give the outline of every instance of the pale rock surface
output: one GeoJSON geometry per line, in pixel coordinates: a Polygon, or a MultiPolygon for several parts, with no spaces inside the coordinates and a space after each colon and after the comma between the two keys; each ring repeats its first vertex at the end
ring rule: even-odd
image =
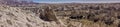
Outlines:
{"type": "Polygon", "coordinates": [[[6,6],[1,5],[0,8],[0,27],[63,27],[61,25],[57,24],[53,21],[51,22],[47,22],[42,20],[37,16],[34,15],[36,14],[28,11],[25,11],[18,8],[6,6]]]}

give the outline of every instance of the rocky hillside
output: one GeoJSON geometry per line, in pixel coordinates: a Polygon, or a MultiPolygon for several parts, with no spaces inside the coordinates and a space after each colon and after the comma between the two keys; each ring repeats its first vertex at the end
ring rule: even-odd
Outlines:
{"type": "Polygon", "coordinates": [[[41,4],[37,3],[28,3],[27,5],[25,1],[19,2],[12,1],[6,0],[2,1],[0,1],[0,27],[120,27],[120,4],[118,3],[102,3],[98,4],[100,3],[96,4],[98,3],[94,4],[95,3],[91,4],[93,3],[72,3],[56,4],[49,4],[39,3],[41,4]],[[4,3],[5,2],[7,3],[4,3]]]}
{"type": "MultiPolygon", "coordinates": [[[[77,4],[79,3],[75,4],[77,3],[73,4],[72,3],[70,4],[55,4],[43,5],[39,7],[41,8],[34,10],[30,10],[34,12],[35,10],[36,12],[34,13],[39,14],[40,12],[40,18],[45,21],[49,21],[47,22],[51,21],[55,21],[55,22],[65,26],[66,27],[120,27],[120,20],[119,22],[120,16],[120,6],[119,8],[120,4],[118,3],[111,3],[97,4],[88,4],[90,3],[86,4],[77,4]]],[[[25,8],[29,10],[31,9],[27,8],[25,8]]]]}
{"type": "Polygon", "coordinates": [[[37,17],[34,13],[24,10],[20,10],[22,9],[18,8],[7,6],[0,5],[0,27],[56,27],[61,25],[54,23],[56,22],[47,22],[40,19],[38,15],[37,17]]]}
{"type": "Polygon", "coordinates": [[[35,7],[27,8],[23,8],[23,10],[28,10],[32,11],[32,12],[37,14],[41,20],[42,19],[44,21],[45,21],[49,22],[54,21],[59,24],[64,25],[66,27],[119,27],[120,24],[119,23],[120,11],[119,13],[120,9],[119,7],[120,5],[119,3],[112,3],[114,4],[110,3],[105,3],[107,4],[53,4],[39,5],[39,8],[35,7]]]}

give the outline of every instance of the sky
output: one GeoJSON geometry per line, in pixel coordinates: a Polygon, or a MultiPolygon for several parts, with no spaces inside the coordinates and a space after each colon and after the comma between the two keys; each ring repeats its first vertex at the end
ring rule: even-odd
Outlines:
{"type": "Polygon", "coordinates": [[[119,2],[120,4],[120,0],[33,0],[34,2],[43,3],[114,3],[119,2]]]}

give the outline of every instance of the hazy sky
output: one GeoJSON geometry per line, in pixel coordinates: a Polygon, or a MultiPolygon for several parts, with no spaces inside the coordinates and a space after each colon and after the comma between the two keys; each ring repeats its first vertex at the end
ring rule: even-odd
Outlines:
{"type": "Polygon", "coordinates": [[[120,0],[33,0],[33,1],[41,3],[73,3],[71,2],[80,3],[107,3],[116,2],[120,2],[120,0]]]}

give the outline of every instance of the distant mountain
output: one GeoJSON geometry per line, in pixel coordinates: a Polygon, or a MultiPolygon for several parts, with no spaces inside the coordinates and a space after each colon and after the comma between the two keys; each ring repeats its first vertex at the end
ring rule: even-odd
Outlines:
{"type": "Polygon", "coordinates": [[[33,5],[40,4],[35,2],[29,1],[21,1],[9,0],[0,0],[0,4],[2,4],[12,6],[21,6],[25,5],[23,6],[33,5]]]}

